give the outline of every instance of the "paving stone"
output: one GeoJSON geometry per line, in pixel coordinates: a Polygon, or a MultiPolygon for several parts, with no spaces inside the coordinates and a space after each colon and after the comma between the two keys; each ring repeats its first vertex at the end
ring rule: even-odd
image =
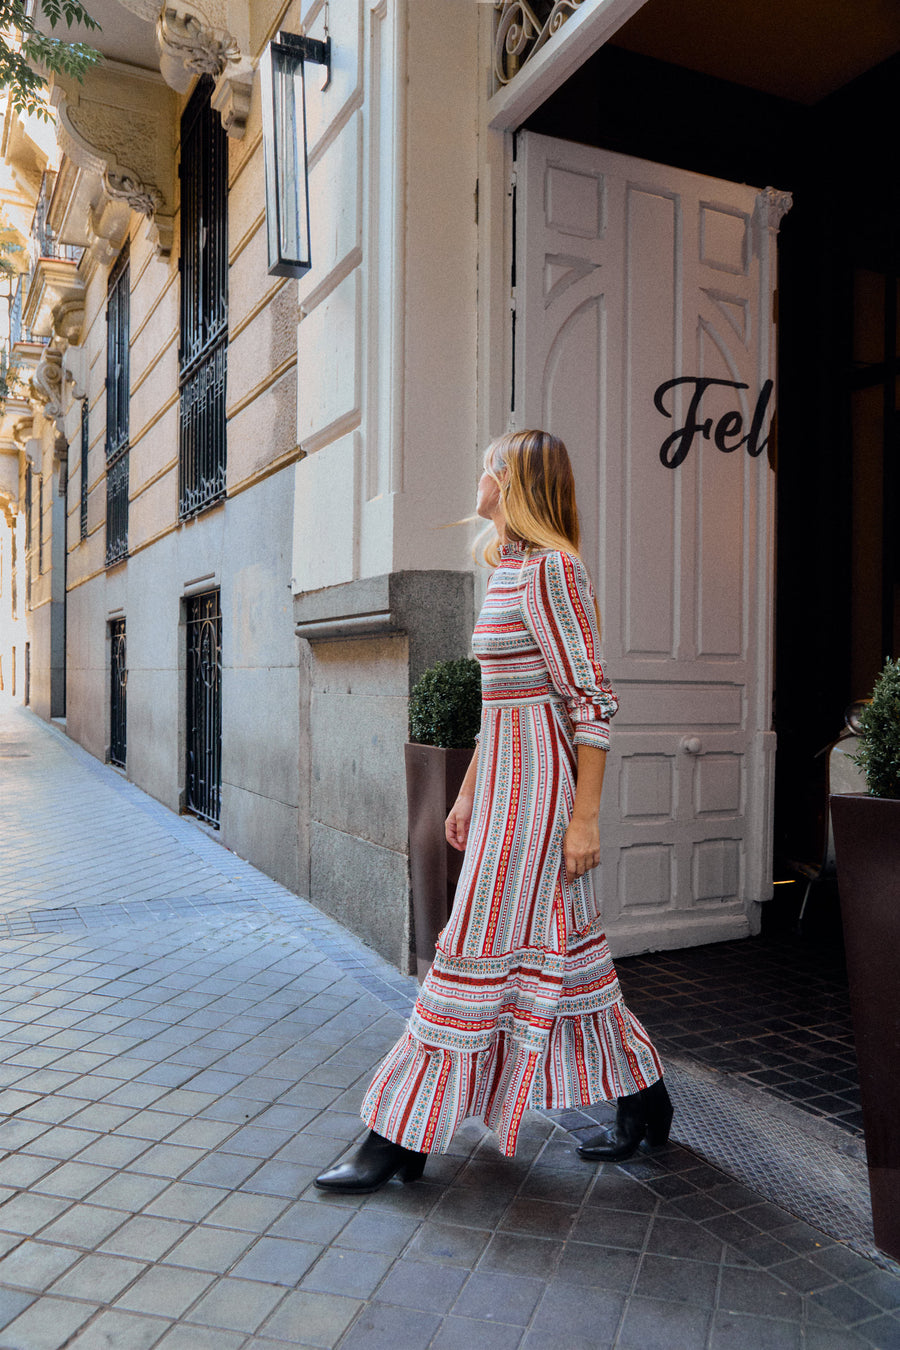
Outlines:
{"type": "Polygon", "coordinates": [[[4,1344],[19,1350],[61,1350],[79,1328],[93,1316],[97,1308],[86,1303],[48,1296],[33,1303],[17,1317],[7,1325],[3,1332],[4,1344]]]}
{"type": "Polygon", "coordinates": [[[278,1286],[249,1280],[225,1278],[218,1281],[191,1311],[189,1315],[190,1322],[252,1333],[264,1322],[284,1296],[284,1289],[278,1286]]]}
{"type": "Polygon", "coordinates": [[[758,1350],[764,1345],[766,1350],[799,1350],[801,1343],[800,1329],[798,1325],[769,1318],[719,1311],[714,1316],[709,1345],[710,1350],[758,1350]]]}
{"type": "Polygon", "coordinates": [[[439,1326],[439,1317],[415,1310],[371,1302],[364,1308],[342,1342],[342,1350],[424,1350],[431,1342],[439,1326]]]}
{"type": "Polygon", "coordinates": [[[523,1327],[529,1323],[533,1313],[546,1288],[545,1282],[539,1279],[506,1275],[498,1273],[476,1271],[464,1286],[453,1309],[454,1314],[471,1319],[510,1323],[523,1327]]]}
{"type": "Polygon", "coordinates": [[[203,1223],[188,1233],[164,1258],[163,1263],[222,1274],[230,1269],[247,1250],[255,1239],[252,1234],[231,1229],[213,1228],[203,1223]]]}
{"type": "Polygon", "coordinates": [[[252,1233],[261,1233],[271,1226],[287,1210],[288,1202],[281,1198],[239,1193],[227,1195],[208,1215],[207,1222],[211,1225],[237,1229],[252,1233]]]}
{"type": "Polygon", "coordinates": [[[359,1300],[324,1294],[297,1291],[288,1294],[273,1314],[260,1328],[261,1335],[270,1346],[272,1341],[321,1347],[325,1350],[331,1350],[363,1305],[359,1300]]]}
{"type": "Polygon", "coordinates": [[[90,1195],[91,1204],[100,1204],[134,1213],[141,1210],[166,1189],[167,1183],[165,1179],[140,1175],[126,1170],[115,1174],[90,1195]]]}
{"type": "Polygon", "coordinates": [[[33,1190],[39,1193],[77,1200],[83,1199],[116,1174],[111,1169],[71,1161],[55,1168],[33,1184],[33,1190]]]}
{"type": "MultiPolygon", "coordinates": [[[[155,1350],[243,1350],[247,1343],[244,1333],[229,1332],[220,1328],[210,1329],[192,1325],[183,1324],[175,1327],[162,1338],[155,1350]]],[[[270,1341],[267,1350],[272,1350],[272,1345],[270,1341]]]]}
{"type": "Polygon", "coordinates": [[[179,1317],[212,1283],[212,1275],[191,1270],[184,1270],[169,1266],[156,1266],[150,1268],[117,1302],[116,1306],[131,1311],[146,1313],[154,1313],[163,1310],[171,1317],[179,1317]]]}
{"type": "Polygon", "coordinates": [[[79,1252],[71,1248],[37,1241],[25,1240],[0,1260],[0,1286],[12,1286],[35,1290],[44,1290],[81,1258],[79,1252]]]}
{"type": "Polygon", "coordinates": [[[16,1318],[28,1307],[33,1303],[35,1295],[21,1290],[0,1287],[0,1330],[16,1318]]]}
{"type": "Polygon", "coordinates": [[[160,1337],[173,1323],[165,1320],[106,1310],[87,1325],[69,1345],[68,1350],[148,1350],[158,1342],[160,1337]]]}
{"type": "Polygon", "coordinates": [[[365,1299],[370,1297],[388,1270],[393,1258],[384,1254],[343,1250],[332,1248],[323,1254],[303,1280],[302,1285],[305,1290],[346,1295],[350,1297],[365,1299]]]}
{"type": "Polygon", "coordinates": [[[0,1205],[0,1231],[28,1235],[36,1233],[70,1208],[70,1201],[49,1196],[22,1193],[0,1205]]]}
{"type": "Polygon", "coordinates": [[[109,1303],[147,1269],[146,1264],[106,1255],[90,1255],[85,1257],[59,1278],[51,1288],[52,1293],[90,1300],[99,1304],[109,1303]]]}
{"type": "Polygon", "coordinates": [[[179,1241],[189,1229],[189,1224],[156,1217],[142,1216],[129,1220],[101,1245],[100,1250],[118,1255],[134,1257],[152,1261],[158,1259],[179,1241]]]}
{"type": "Polygon", "coordinates": [[[430,1350],[472,1350],[476,1347],[480,1350],[516,1350],[522,1340],[522,1329],[511,1325],[479,1321],[454,1315],[445,1317],[431,1345],[430,1350]]]}
{"type": "Polygon", "coordinates": [[[324,1250],[321,1244],[271,1237],[262,1237],[238,1263],[232,1273],[238,1277],[291,1286],[296,1285],[324,1250]]]}
{"type": "MultiPolygon", "coordinates": [[[[706,1347],[711,1315],[708,1310],[681,1303],[674,1303],[637,1296],[629,1299],[618,1340],[622,1350],[675,1350],[702,1350],[706,1347]]],[[[755,1350],[768,1350],[767,1342],[756,1343],[755,1350]]]]}

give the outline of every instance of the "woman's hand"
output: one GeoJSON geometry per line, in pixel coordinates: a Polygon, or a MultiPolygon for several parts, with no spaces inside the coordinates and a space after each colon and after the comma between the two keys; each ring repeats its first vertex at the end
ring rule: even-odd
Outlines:
{"type": "Polygon", "coordinates": [[[600,845],[599,826],[596,818],[584,819],[573,816],[564,836],[563,849],[567,880],[571,881],[584,875],[586,871],[596,868],[600,861],[600,845]]]}
{"type": "Polygon", "coordinates": [[[474,794],[461,791],[454,804],[446,820],[445,827],[446,840],[455,848],[460,851],[465,851],[473,808],[474,794]]]}

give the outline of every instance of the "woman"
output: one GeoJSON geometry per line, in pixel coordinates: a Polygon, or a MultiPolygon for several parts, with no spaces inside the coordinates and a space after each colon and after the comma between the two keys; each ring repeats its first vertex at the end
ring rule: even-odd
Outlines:
{"type": "Polygon", "coordinates": [[[588,574],[578,554],[580,534],[571,466],[564,443],[543,431],[506,434],[488,449],[478,489],[477,514],[494,524],[483,557],[494,569],[472,642],[482,669],[483,716],[478,746],[446,825],[447,840],[466,854],[450,921],[444,930],[406,1031],[377,1070],[361,1109],[370,1132],[352,1159],[321,1175],[315,1184],[326,1190],[368,1193],[395,1176],[406,1182],[421,1177],[428,1152],[445,1152],[459,1124],[474,1116],[498,1133],[501,1151],[512,1157],[522,1116],[527,1108],[563,1109],[618,1098],[616,1125],[587,1140],[577,1151],[588,1160],[621,1161],[645,1140],[652,1145],[666,1142],[672,1113],[658,1058],[643,1028],[625,1008],[597,909],[590,871],[600,863],[598,814],[609,735],[608,721],[618,704],[598,662],[599,619],[588,574]]]}

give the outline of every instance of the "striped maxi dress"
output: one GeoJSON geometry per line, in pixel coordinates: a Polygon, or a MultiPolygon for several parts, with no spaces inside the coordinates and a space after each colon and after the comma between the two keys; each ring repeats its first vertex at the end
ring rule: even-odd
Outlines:
{"type": "Polygon", "coordinates": [[[360,1111],[367,1125],[384,1137],[415,1151],[443,1152],[465,1119],[478,1118],[498,1134],[502,1153],[512,1157],[523,1112],[529,1108],[563,1109],[631,1094],[655,1082],[663,1071],[645,1029],[625,1007],[598,911],[591,872],[570,882],[565,875],[562,844],[573,807],[577,744],[609,748],[609,720],[619,705],[599,666],[596,618],[590,581],[581,560],[556,550],[531,552],[507,544],[491,577],[473,638],[473,651],[481,663],[483,707],[473,813],[464,861],[450,921],[439,937],[433,967],[424,981],[408,1027],[377,1070],[360,1111]]]}

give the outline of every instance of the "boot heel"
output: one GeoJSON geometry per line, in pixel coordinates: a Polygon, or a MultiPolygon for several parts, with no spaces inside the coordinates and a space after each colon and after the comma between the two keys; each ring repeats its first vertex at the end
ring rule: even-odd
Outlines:
{"type": "Polygon", "coordinates": [[[412,1155],[395,1174],[401,1182],[405,1183],[419,1180],[423,1174],[428,1154],[424,1153],[418,1153],[412,1155]]]}
{"type": "Polygon", "coordinates": [[[674,1109],[661,1078],[649,1091],[656,1100],[652,1103],[652,1109],[648,1116],[645,1133],[645,1143],[647,1147],[654,1148],[662,1147],[668,1142],[674,1109]]]}

